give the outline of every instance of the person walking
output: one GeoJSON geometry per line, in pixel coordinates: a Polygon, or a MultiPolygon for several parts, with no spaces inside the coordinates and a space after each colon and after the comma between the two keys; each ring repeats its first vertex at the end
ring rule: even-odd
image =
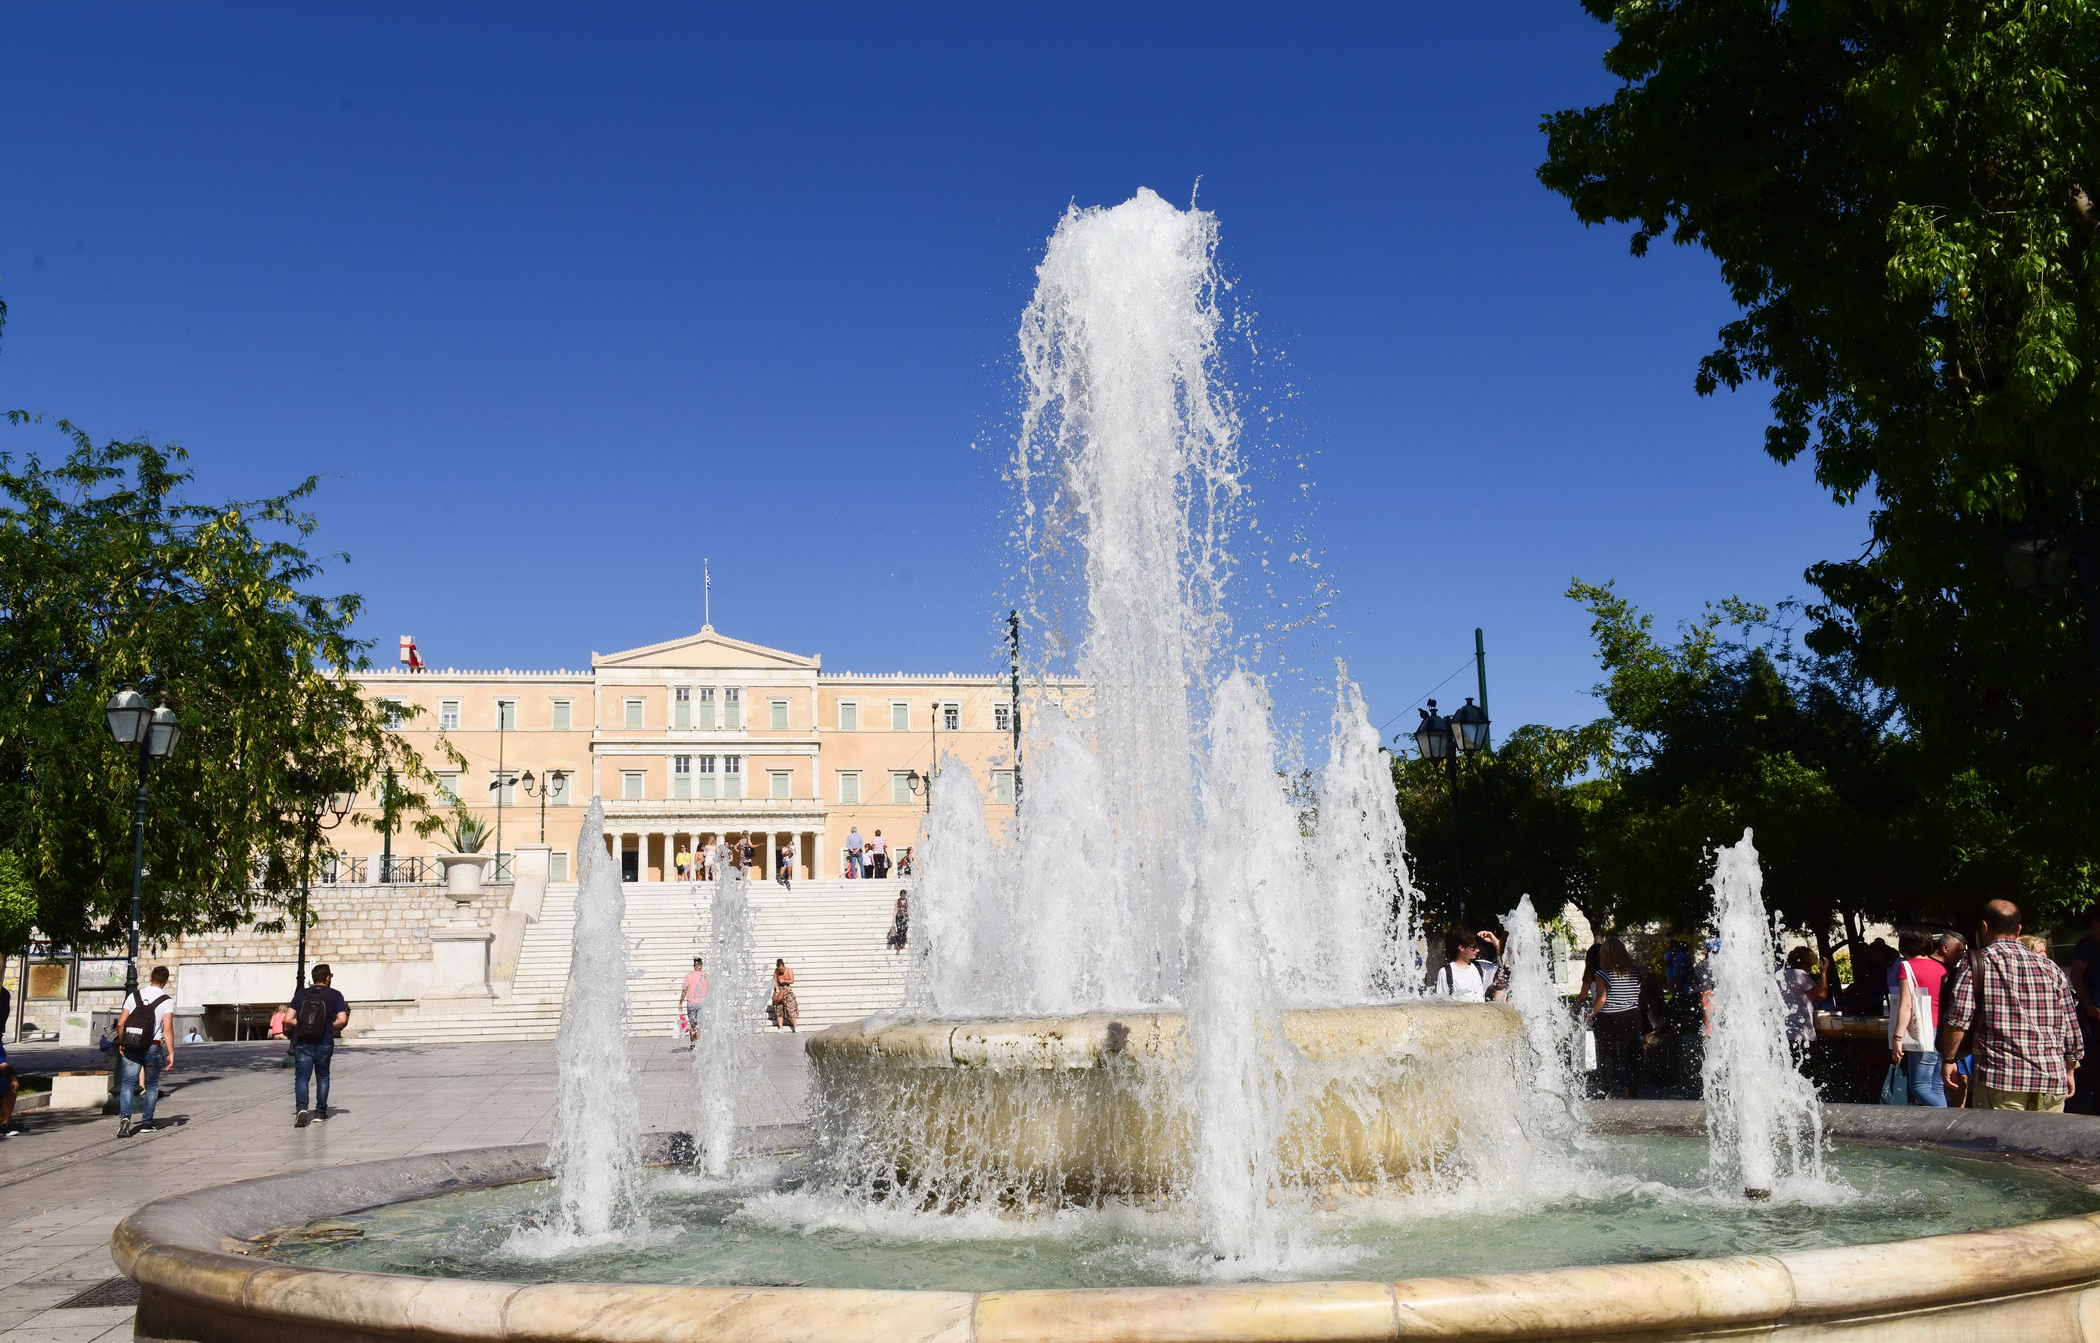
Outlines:
{"type": "Polygon", "coordinates": [[[887,841],[883,839],[881,830],[877,828],[867,846],[867,854],[871,868],[869,875],[876,879],[885,879],[889,876],[890,864],[887,841]]]}
{"type": "MultiPolygon", "coordinates": [[[[1968,953],[1968,943],[1962,936],[1951,931],[1940,931],[1932,957],[1944,966],[1935,1020],[1943,1026],[1951,1014],[1955,978],[1954,969],[1964,961],[1968,953]]],[[[1967,1103],[1967,1079],[1974,1062],[1968,1055],[1941,1055],[1943,1087],[1949,1108],[1965,1108],[1967,1103]],[[1948,1074],[1944,1066],[1949,1063],[1956,1064],[1954,1073],[1948,1074]]]]}
{"type": "Polygon", "coordinates": [[[1891,990],[1890,1042],[1892,1063],[1903,1068],[1909,1104],[1945,1108],[1947,1099],[1938,1050],[1938,1003],[1946,967],[1936,956],[1929,954],[1935,940],[1922,930],[1912,929],[1899,932],[1899,960],[1893,971],[1897,982],[1891,990]]]}
{"type": "Polygon", "coordinates": [[[785,889],[791,889],[791,879],[793,867],[793,854],[791,846],[785,842],[778,846],[775,856],[776,877],[780,885],[785,889]]]}
{"type": "Polygon", "coordinates": [[[905,951],[908,942],[910,918],[909,911],[909,891],[905,890],[900,892],[895,905],[892,925],[887,937],[887,945],[895,954],[905,951]]]}
{"type": "Polygon", "coordinates": [[[1781,995],[1786,1011],[1787,1033],[1798,1057],[1804,1057],[1816,1040],[1814,1002],[1829,997],[1832,967],[1826,963],[1818,970],[1816,952],[1808,946],[1793,948],[1779,974],[1781,995]]]}
{"type": "Polygon", "coordinates": [[[0,1139],[19,1135],[22,1130],[14,1123],[13,1114],[19,1090],[19,1080],[14,1066],[8,1058],[5,1047],[6,1028],[11,1019],[12,995],[4,984],[0,984],[0,1089],[0,1117],[0,1139]]]}
{"type": "Polygon", "coordinates": [[[170,973],[168,966],[155,966],[149,975],[150,986],[134,990],[124,998],[118,1019],[118,1138],[156,1131],[154,1116],[162,1073],[174,1067],[173,998],[167,989],[170,973]],[[131,1120],[135,1100],[142,1095],[141,1118],[135,1126],[131,1120]]]}
{"type": "Polygon", "coordinates": [[[866,844],[855,825],[850,829],[846,844],[847,854],[847,875],[849,879],[858,878],[863,875],[863,857],[866,844]]]}
{"type": "Polygon", "coordinates": [[[709,991],[710,979],[704,968],[704,959],[696,955],[693,959],[691,971],[684,977],[679,1000],[679,1008],[687,1038],[691,1041],[696,1041],[701,1028],[702,1007],[709,991]]]}
{"type": "Polygon", "coordinates": [[[748,832],[740,837],[737,847],[737,866],[749,876],[757,857],[757,849],[750,836],[748,832]]]}
{"type": "Polygon", "coordinates": [[[769,1017],[776,1028],[784,1027],[795,1033],[799,1017],[799,1004],[793,988],[795,973],[785,965],[784,959],[776,958],[776,966],[773,977],[774,988],[768,1008],[769,1017]]]}
{"type": "Polygon", "coordinates": [[[1621,939],[1610,937],[1599,943],[1598,971],[1594,977],[1588,1011],[1597,1042],[1599,1072],[1608,1096],[1627,1099],[1637,1098],[1643,1035],[1640,1005],[1641,982],[1635,966],[1621,939]]]}
{"type": "Polygon", "coordinates": [[[691,865],[692,856],[685,844],[679,844],[674,860],[677,878],[682,881],[687,880],[691,865]]]}
{"type": "Polygon", "coordinates": [[[346,1026],[350,1010],[343,996],[331,987],[333,973],[327,964],[313,966],[310,985],[297,990],[288,1005],[293,1015],[292,1035],[295,1066],[295,1127],[306,1127],[315,1119],[326,1121],[329,1117],[330,1070],[336,1032],[346,1026]],[[313,1087],[314,1109],[308,1109],[310,1080],[313,1087]]]}
{"type": "Polygon", "coordinates": [[[2011,901],[1993,900],[1985,905],[1978,929],[1980,946],[1957,968],[1953,1002],[1941,1035],[1944,1083],[1964,1042],[1972,1045],[1974,1056],[1970,1108],[2061,1113],[2084,1046],[2072,985],[2058,966],[2020,943],[2021,913],[2011,901]]]}

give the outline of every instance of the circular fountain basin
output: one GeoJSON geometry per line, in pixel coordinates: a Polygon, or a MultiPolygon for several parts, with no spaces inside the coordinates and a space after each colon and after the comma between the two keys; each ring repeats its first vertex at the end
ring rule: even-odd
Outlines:
{"type": "MultiPolygon", "coordinates": [[[[142,1284],[137,1336],[211,1343],[346,1343],[414,1338],[562,1343],[674,1343],[728,1338],[744,1343],[874,1343],[895,1338],[1010,1343],[1026,1340],[1248,1340],[1620,1338],[1687,1339],[1727,1334],[1879,1340],[2016,1338],[2100,1342],[2100,1213],[1988,1230],[1791,1253],[1384,1281],[1301,1282],[1138,1288],[966,1292],[548,1282],[527,1284],[338,1270],[261,1258],[266,1235],[286,1225],[424,1197],[544,1177],[545,1148],[530,1146],[369,1163],[249,1181],[158,1201],[126,1219],[112,1241],[117,1265],[142,1284]]],[[[1827,1112],[1833,1136],[1963,1154],[1991,1151],[2041,1157],[2083,1181],[2100,1182],[2100,1126],[2075,1117],[1834,1105],[1827,1112]]],[[[1694,1103],[1614,1102],[1593,1107],[1600,1131],[1696,1135],[1703,1119],[1694,1103]]],[[[651,1139],[653,1159],[676,1155],[674,1135],[651,1139]]]]}
{"type": "MultiPolygon", "coordinates": [[[[1095,1202],[1119,1196],[1149,1197],[1185,1185],[1196,1130],[1180,1099],[1189,1046],[1181,1015],[1161,1012],[1026,1019],[877,1018],[835,1026],[812,1037],[805,1047],[816,1074],[817,1128],[826,1142],[882,1156],[884,1181],[929,1188],[929,1197],[1095,1202]]],[[[1302,1073],[1278,1149],[1285,1179],[1363,1186],[1401,1182],[1447,1153],[1479,1098],[1450,1080],[1511,1050],[1522,1039],[1522,1019],[1506,1004],[1409,1003],[1286,1011],[1281,1024],[1302,1073]]]]}

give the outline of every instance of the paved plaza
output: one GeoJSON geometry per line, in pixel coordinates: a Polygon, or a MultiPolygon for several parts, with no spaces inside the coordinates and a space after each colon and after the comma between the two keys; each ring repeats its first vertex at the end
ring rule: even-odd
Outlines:
{"type": "MultiPolygon", "coordinates": [[[[115,1119],[90,1112],[29,1112],[21,1118],[24,1135],[0,1142],[0,1193],[8,1212],[0,1256],[0,1343],[92,1343],[130,1338],[132,1306],[57,1307],[117,1273],[107,1252],[110,1234],[121,1219],[144,1203],[199,1187],[335,1164],[546,1139],[556,1092],[552,1042],[338,1048],[334,1059],[330,1120],[300,1130],[292,1126],[292,1073],[283,1066],[283,1045],[259,1042],[180,1046],[175,1070],[165,1077],[153,1133],[118,1141],[115,1119]]],[[[690,1129],[690,1054],[671,1038],[632,1040],[646,1130],[690,1129]]],[[[754,1088],[751,1123],[799,1123],[805,1116],[806,1075],[800,1035],[767,1034],[764,1073],[754,1088]]],[[[26,1045],[9,1049],[23,1073],[98,1066],[95,1052],[26,1045]]]]}

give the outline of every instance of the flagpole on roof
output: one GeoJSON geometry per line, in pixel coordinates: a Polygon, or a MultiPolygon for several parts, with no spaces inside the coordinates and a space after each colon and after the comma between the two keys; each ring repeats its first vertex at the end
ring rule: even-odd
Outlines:
{"type": "Polygon", "coordinates": [[[709,561],[703,557],[703,628],[711,628],[711,574],[709,568],[709,561]]]}

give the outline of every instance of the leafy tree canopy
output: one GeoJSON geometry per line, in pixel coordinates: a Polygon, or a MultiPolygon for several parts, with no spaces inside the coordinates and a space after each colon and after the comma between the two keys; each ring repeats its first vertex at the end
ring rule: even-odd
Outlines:
{"type": "MultiPolygon", "coordinates": [[[[323,570],[301,545],[316,525],[301,507],[316,481],[267,499],[198,505],[180,497],[191,481],[182,449],[138,441],[101,443],[61,420],[62,458],[0,452],[0,846],[34,894],[38,929],[66,943],[114,945],[127,927],[137,757],[109,737],[102,706],[127,682],[178,711],[183,729],[177,750],[152,770],[143,927],[148,938],[239,925],[295,882],[309,832],[297,818],[323,789],[373,789],[384,770],[395,770],[394,818],[423,804],[424,767],[343,672],[365,666],[364,647],[349,634],[358,598],[318,596],[304,590],[323,570]]],[[[8,418],[18,432],[31,432],[39,418],[16,412],[8,418]]],[[[0,878],[0,923],[7,914],[6,880],[0,878]]]]}
{"type": "Polygon", "coordinates": [[[1696,374],[1701,392],[1763,380],[1772,395],[1766,449],[1781,462],[1806,454],[1835,499],[1873,503],[1871,542],[1860,557],[1817,565],[1809,574],[1825,599],[1808,642],[1893,690],[1943,780],[1980,779],[2034,819],[2033,836],[2059,870],[2085,862],[2099,801],[2100,542],[2076,520],[2100,504],[2100,437],[2093,372],[2100,349],[2100,7],[2088,2],[1845,0],[1777,5],[1758,0],[1584,0],[1617,34],[1605,65],[1622,83],[1609,102],[1547,116],[1548,158],[1539,175],[1589,223],[1628,222],[1636,255],[1660,238],[1709,250],[1740,309],[1696,374]],[[2001,567],[2006,542],[2023,538],[2074,557],[2075,582],[2034,595],[2013,591],[2001,567]]]}

